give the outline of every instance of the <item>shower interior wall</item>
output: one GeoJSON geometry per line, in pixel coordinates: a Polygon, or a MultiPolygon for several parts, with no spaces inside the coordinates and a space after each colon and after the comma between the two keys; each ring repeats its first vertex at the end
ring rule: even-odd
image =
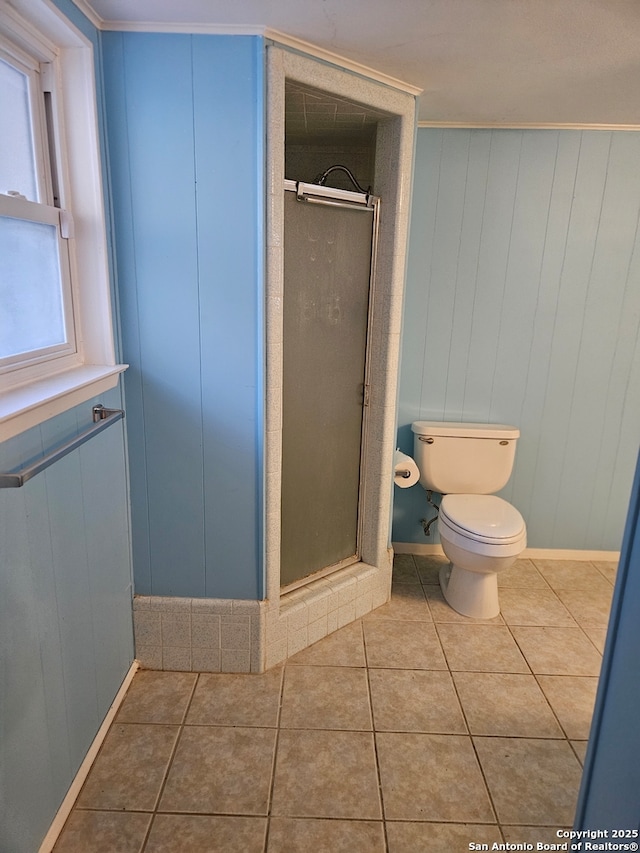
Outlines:
{"type": "MultiPolygon", "coordinates": [[[[380,116],[376,111],[288,80],[285,85],[285,175],[287,179],[312,183],[330,167],[337,164],[346,166],[364,189],[371,187],[375,193],[376,143],[376,133],[380,116]]],[[[353,190],[353,186],[346,174],[335,172],[327,180],[327,185],[340,189],[353,190]]]]}

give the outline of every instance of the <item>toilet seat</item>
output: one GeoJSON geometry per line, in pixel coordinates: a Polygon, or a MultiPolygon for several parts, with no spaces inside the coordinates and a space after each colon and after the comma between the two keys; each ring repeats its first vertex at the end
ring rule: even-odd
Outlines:
{"type": "Polygon", "coordinates": [[[506,501],[494,495],[452,494],[443,496],[440,507],[440,517],[446,520],[447,525],[461,535],[487,544],[508,544],[520,540],[525,530],[525,522],[518,510],[506,501]]]}
{"type": "Polygon", "coordinates": [[[444,495],[441,503],[438,524],[441,538],[469,551],[487,556],[508,556],[520,554],[526,545],[526,527],[523,518],[515,507],[497,496],[489,495],[468,495],[444,495]]]}

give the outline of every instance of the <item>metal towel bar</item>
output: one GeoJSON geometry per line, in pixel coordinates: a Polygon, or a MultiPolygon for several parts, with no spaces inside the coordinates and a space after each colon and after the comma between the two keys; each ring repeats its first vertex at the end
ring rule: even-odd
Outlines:
{"type": "Polygon", "coordinates": [[[36,461],[36,462],[17,471],[0,474],[0,488],[19,488],[36,475],[86,442],[91,438],[104,430],[117,421],[124,417],[124,411],[120,409],[109,409],[99,404],[91,408],[94,424],[85,431],[50,453],[36,461]]]}

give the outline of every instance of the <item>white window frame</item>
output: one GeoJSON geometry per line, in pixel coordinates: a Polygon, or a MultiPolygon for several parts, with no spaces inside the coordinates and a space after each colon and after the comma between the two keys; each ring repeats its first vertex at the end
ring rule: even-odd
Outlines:
{"type": "MultiPolygon", "coordinates": [[[[69,238],[72,233],[72,218],[64,206],[67,183],[66,164],[63,157],[55,155],[64,151],[63,124],[59,115],[59,89],[56,78],[56,51],[45,51],[42,45],[37,46],[37,56],[25,52],[0,31],[0,58],[26,77],[29,94],[29,107],[32,129],[35,194],[33,198],[0,194],[0,216],[53,226],[56,230],[61,292],[61,303],[67,340],[54,346],[21,353],[0,360],[0,387],[2,391],[48,374],[82,364],[82,353],[77,347],[73,309],[75,298],[72,273],[75,241],[69,238]],[[45,106],[45,91],[49,98],[49,123],[45,106]],[[58,198],[54,197],[54,175],[58,198]]],[[[19,193],[28,188],[17,186],[5,189],[19,193]]]]}
{"type": "MultiPolygon", "coordinates": [[[[112,312],[94,69],[93,45],[49,0],[4,0],[0,0],[0,34],[28,55],[47,65],[54,102],[54,132],[60,179],[60,202],[66,227],[73,222],[68,243],[75,335],[74,352],[59,354],[51,360],[38,358],[15,369],[0,372],[0,442],[114,387],[126,365],[116,364],[113,337],[112,312]]],[[[17,199],[9,199],[24,205],[30,203],[17,199]]]]}

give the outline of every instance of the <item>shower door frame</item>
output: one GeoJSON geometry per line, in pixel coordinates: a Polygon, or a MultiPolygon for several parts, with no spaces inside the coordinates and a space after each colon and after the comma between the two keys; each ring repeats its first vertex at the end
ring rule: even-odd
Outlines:
{"type": "Polygon", "coordinates": [[[392,569],[391,531],[393,454],[396,444],[396,414],[404,284],[416,118],[416,92],[403,91],[393,85],[359,76],[338,66],[277,44],[267,44],[267,101],[266,166],[264,176],[266,210],[264,302],[264,326],[264,384],[258,391],[264,404],[261,434],[265,456],[261,470],[263,503],[258,521],[264,531],[261,580],[262,588],[255,630],[256,670],[273,667],[310,644],[357,619],[389,600],[392,569]],[[283,336],[283,272],[285,148],[285,81],[296,82],[344,101],[359,103],[375,111],[380,119],[376,127],[373,187],[383,202],[383,214],[380,219],[375,279],[376,295],[370,327],[370,392],[366,431],[366,475],[362,480],[360,561],[283,595],[280,587],[283,336]]]}
{"type": "Polygon", "coordinates": [[[317,570],[280,587],[281,595],[286,594],[306,585],[311,582],[328,576],[342,569],[359,562],[361,558],[361,544],[363,532],[363,514],[361,510],[367,466],[367,456],[366,452],[371,381],[371,333],[374,311],[376,284],[376,259],[378,244],[380,212],[380,198],[370,194],[338,189],[319,185],[285,179],[284,184],[284,192],[295,192],[298,202],[354,209],[372,213],[370,261],[364,363],[362,416],[360,444],[359,473],[355,554],[317,570]]]}

